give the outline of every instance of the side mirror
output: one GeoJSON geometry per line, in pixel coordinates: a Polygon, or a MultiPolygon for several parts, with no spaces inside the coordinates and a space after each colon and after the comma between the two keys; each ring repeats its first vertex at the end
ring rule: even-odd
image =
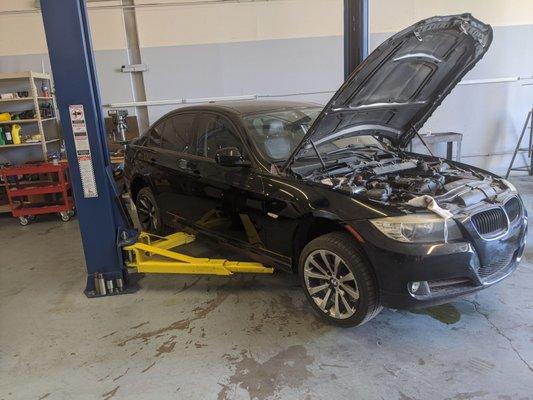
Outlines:
{"type": "Polygon", "coordinates": [[[215,154],[215,160],[219,165],[229,167],[238,167],[249,166],[250,162],[243,157],[239,149],[235,147],[228,147],[217,150],[215,154]]]}

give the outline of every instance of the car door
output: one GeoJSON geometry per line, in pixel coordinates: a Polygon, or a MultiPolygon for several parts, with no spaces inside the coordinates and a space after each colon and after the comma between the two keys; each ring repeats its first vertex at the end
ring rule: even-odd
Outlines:
{"type": "Polygon", "coordinates": [[[262,211],[262,204],[260,194],[263,188],[261,179],[255,172],[253,166],[221,166],[215,160],[215,154],[218,149],[230,147],[237,148],[246,159],[249,151],[243,142],[237,125],[224,115],[204,111],[199,119],[196,142],[196,164],[200,177],[195,183],[194,196],[194,204],[195,226],[204,231],[248,247],[263,248],[264,237],[256,222],[257,218],[262,211]]]}
{"type": "Polygon", "coordinates": [[[154,181],[156,188],[156,199],[161,211],[163,222],[174,227],[177,223],[190,220],[191,188],[192,183],[197,177],[197,172],[192,166],[192,142],[197,114],[193,112],[179,112],[170,115],[159,124],[156,131],[160,138],[160,147],[155,161],[157,170],[154,181]]]}

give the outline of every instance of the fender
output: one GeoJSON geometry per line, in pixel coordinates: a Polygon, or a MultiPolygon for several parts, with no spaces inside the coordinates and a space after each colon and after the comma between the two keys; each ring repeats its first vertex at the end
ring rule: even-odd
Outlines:
{"type": "Polygon", "coordinates": [[[312,212],[302,216],[293,234],[292,265],[293,272],[297,272],[299,256],[305,245],[315,238],[324,234],[335,231],[340,231],[344,229],[344,225],[341,218],[331,212],[323,210],[313,210],[312,212]]]}

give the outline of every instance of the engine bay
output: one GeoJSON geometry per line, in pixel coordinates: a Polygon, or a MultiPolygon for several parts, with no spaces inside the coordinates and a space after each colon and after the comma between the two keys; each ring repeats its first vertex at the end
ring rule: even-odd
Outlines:
{"type": "Polygon", "coordinates": [[[403,204],[416,197],[424,195],[432,196],[443,208],[451,209],[456,208],[465,208],[477,204],[481,201],[494,199],[497,195],[507,190],[505,183],[501,180],[468,168],[461,168],[451,165],[445,160],[437,158],[429,159],[422,157],[418,158],[411,154],[381,149],[359,149],[357,154],[352,154],[348,157],[338,159],[336,163],[325,168],[316,168],[305,173],[305,167],[300,172],[302,179],[311,180],[352,194],[361,196],[373,201],[389,204],[403,204]]]}

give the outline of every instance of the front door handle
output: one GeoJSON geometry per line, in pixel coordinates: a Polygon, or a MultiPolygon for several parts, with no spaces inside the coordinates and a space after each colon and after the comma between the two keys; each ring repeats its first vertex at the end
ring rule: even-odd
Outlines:
{"type": "Polygon", "coordinates": [[[177,164],[179,169],[198,175],[200,172],[197,168],[197,163],[184,159],[178,159],[177,164]]]}

